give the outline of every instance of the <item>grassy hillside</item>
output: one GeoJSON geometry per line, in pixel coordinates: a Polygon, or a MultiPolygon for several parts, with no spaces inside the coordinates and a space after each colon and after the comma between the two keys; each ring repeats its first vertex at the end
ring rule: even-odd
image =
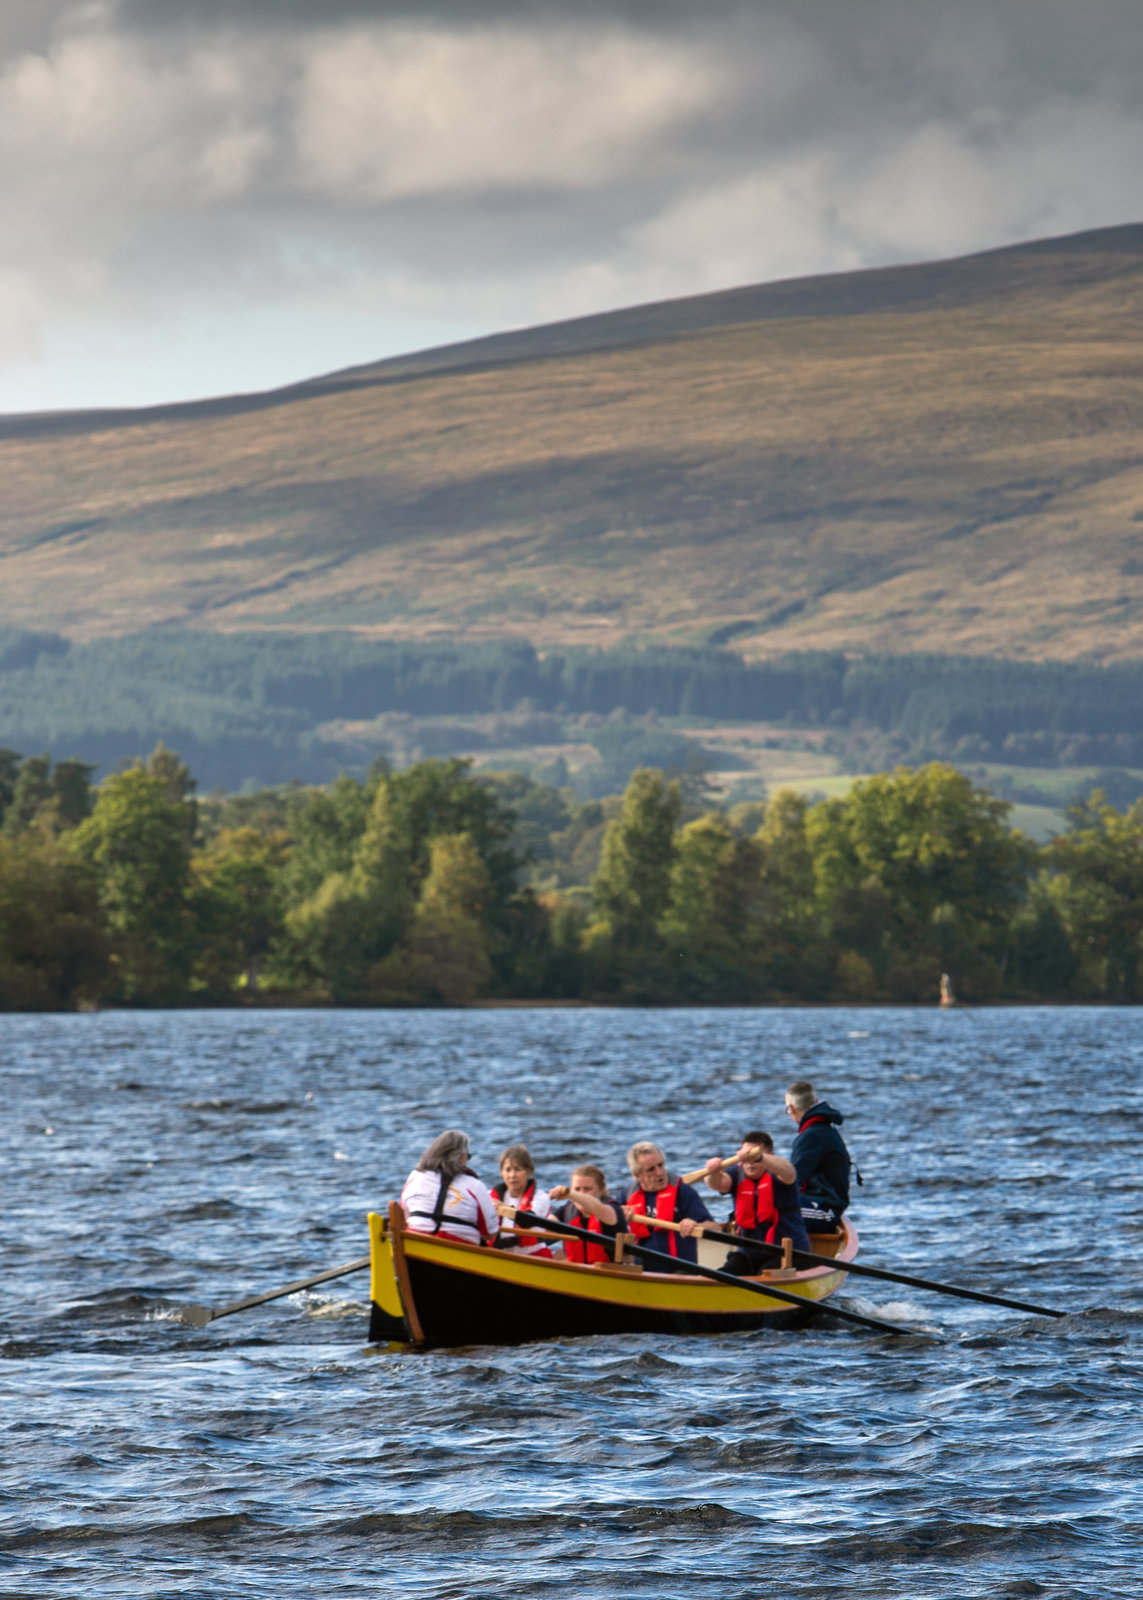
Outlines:
{"type": "Polygon", "coordinates": [[[592,318],[354,370],[279,393],[142,412],[1,419],[0,622],[90,639],[161,625],[202,629],[349,629],[414,638],[524,636],[543,646],[640,640],[733,642],[747,657],[813,647],[1121,660],[1143,654],[1143,226],[1107,231],[944,263],[767,286],[592,318]]]}

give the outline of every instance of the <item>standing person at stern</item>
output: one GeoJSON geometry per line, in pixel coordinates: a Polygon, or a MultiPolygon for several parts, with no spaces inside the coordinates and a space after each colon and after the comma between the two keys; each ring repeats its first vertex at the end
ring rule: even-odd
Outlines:
{"type": "Polygon", "coordinates": [[[811,1083],[799,1079],[786,1090],[785,1103],[787,1112],[799,1127],[791,1148],[790,1158],[796,1170],[803,1219],[808,1233],[831,1233],[837,1228],[850,1200],[851,1158],[838,1128],[844,1119],[843,1114],[818,1097],[811,1083]]]}
{"type": "MultiPolygon", "coordinates": [[[[685,1270],[685,1263],[697,1263],[697,1241],[692,1237],[697,1224],[714,1220],[694,1187],[668,1172],[664,1153],[658,1145],[647,1140],[633,1144],[627,1155],[628,1166],[635,1183],[620,1201],[629,1226],[637,1242],[675,1258],[678,1270],[685,1270]],[[679,1222],[682,1233],[654,1228],[654,1218],[679,1222]]],[[[653,1270],[671,1270],[656,1263],[653,1270]]]]}

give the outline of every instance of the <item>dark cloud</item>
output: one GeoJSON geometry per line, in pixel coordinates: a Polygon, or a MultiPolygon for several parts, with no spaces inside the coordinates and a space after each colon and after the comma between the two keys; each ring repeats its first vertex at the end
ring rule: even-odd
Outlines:
{"type": "Polygon", "coordinates": [[[556,21],[562,26],[581,23],[596,26],[601,22],[646,28],[652,32],[757,9],[744,0],[706,0],[697,19],[693,0],[574,0],[574,6],[567,0],[321,0],[320,5],[311,0],[180,0],[176,7],[167,0],[121,0],[117,13],[124,25],[161,29],[199,25],[306,29],[331,27],[347,20],[379,23],[412,20],[427,25],[466,26],[505,21],[527,27],[556,21]]]}
{"type": "Polygon", "coordinates": [[[27,52],[43,52],[49,47],[58,23],[64,18],[76,12],[75,0],[4,0],[0,7],[0,62],[27,52]]]}
{"type": "Polygon", "coordinates": [[[1143,11],[1129,0],[761,0],[400,0],[0,0],[0,204],[7,226],[0,276],[0,355],[27,359],[38,335],[70,320],[171,323],[207,306],[239,318],[246,307],[299,304],[416,321],[463,303],[474,325],[518,324],[759,279],[944,254],[1143,216],[1143,11]]]}

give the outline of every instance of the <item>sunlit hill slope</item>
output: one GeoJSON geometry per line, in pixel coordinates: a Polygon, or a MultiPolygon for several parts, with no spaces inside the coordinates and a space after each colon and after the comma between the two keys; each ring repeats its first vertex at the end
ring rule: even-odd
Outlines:
{"type": "Polygon", "coordinates": [[[0,622],[90,638],[163,624],[213,630],[342,628],[404,637],[522,635],[539,644],[730,641],[748,657],[810,647],[1111,659],[1143,655],[1143,225],[1054,240],[953,261],[751,288],[580,320],[353,370],[278,393],[148,411],[0,418],[0,622]]]}

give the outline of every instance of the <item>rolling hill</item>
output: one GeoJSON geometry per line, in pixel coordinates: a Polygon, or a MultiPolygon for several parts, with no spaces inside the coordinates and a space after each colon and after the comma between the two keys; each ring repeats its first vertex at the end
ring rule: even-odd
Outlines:
{"type": "Polygon", "coordinates": [[[999,250],[960,260],[772,284],[581,319],[356,368],[274,393],[146,410],[0,418],[0,623],[88,640],[158,627],[218,632],[348,630],[382,638],[527,638],[540,648],[625,642],[733,643],[747,659],[807,648],[1127,661],[1143,654],[1143,225],[999,250]]]}

